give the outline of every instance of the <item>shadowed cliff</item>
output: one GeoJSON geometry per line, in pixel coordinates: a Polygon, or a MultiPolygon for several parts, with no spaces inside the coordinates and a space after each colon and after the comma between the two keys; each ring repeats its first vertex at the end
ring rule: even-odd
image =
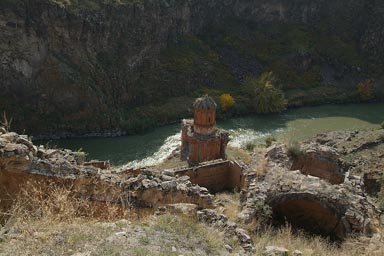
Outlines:
{"type": "Polygon", "coordinates": [[[249,78],[258,78],[263,72],[272,71],[280,81],[279,87],[283,90],[290,106],[298,106],[328,102],[343,102],[380,99],[383,94],[381,81],[383,62],[383,4],[379,1],[304,1],[266,0],[250,1],[205,1],[201,0],[185,1],[75,1],[25,0],[7,1],[0,2],[0,82],[0,110],[4,110],[14,117],[14,128],[35,134],[82,133],[109,131],[113,133],[125,132],[134,133],[155,125],[173,122],[191,113],[188,107],[195,97],[205,92],[217,97],[224,93],[234,94],[237,103],[232,114],[252,113],[252,90],[246,86],[249,78]],[[374,80],[374,92],[369,99],[361,99],[356,85],[369,80],[374,80]]]}

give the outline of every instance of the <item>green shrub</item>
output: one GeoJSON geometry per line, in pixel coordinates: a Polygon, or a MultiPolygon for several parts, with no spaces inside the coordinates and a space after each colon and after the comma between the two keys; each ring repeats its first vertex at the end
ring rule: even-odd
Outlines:
{"type": "Polygon", "coordinates": [[[269,136],[265,139],[266,147],[270,147],[272,144],[272,143],[276,141],[276,140],[273,136],[269,136]]]}
{"type": "Polygon", "coordinates": [[[273,211],[271,206],[260,201],[257,201],[255,205],[256,211],[256,215],[257,221],[256,230],[258,230],[260,231],[266,228],[270,222],[272,218],[273,211]]]}
{"type": "Polygon", "coordinates": [[[278,113],[285,109],[287,102],[282,91],[275,86],[276,80],[272,72],[266,72],[261,75],[259,79],[250,78],[247,82],[250,87],[254,88],[254,108],[257,113],[265,114],[272,113],[278,113]]]}
{"type": "Polygon", "coordinates": [[[300,146],[301,145],[297,142],[293,142],[289,144],[288,149],[288,154],[291,158],[296,159],[303,155],[304,153],[300,146]]]}
{"type": "Polygon", "coordinates": [[[245,146],[246,150],[251,151],[253,151],[256,146],[257,145],[253,142],[247,142],[247,144],[245,146]]]}
{"type": "Polygon", "coordinates": [[[382,129],[384,129],[384,121],[383,121],[380,126],[381,126],[382,129]]]}

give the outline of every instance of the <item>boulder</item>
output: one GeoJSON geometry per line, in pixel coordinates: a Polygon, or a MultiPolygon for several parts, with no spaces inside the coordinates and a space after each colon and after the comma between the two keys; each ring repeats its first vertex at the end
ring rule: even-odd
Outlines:
{"type": "Polygon", "coordinates": [[[237,228],[235,231],[235,233],[239,239],[242,243],[250,243],[251,239],[251,238],[245,230],[240,228],[237,228]]]}
{"type": "Polygon", "coordinates": [[[302,256],[303,254],[304,253],[299,250],[294,250],[292,253],[293,256],[302,256]]]}
{"type": "Polygon", "coordinates": [[[179,203],[177,204],[170,204],[166,205],[166,208],[169,212],[174,213],[189,215],[191,215],[195,216],[198,208],[199,207],[195,204],[183,203],[179,203]]]}
{"type": "Polygon", "coordinates": [[[289,250],[283,247],[271,246],[266,246],[265,251],[263,253],[264,256],[288,256],[289,250]]]}

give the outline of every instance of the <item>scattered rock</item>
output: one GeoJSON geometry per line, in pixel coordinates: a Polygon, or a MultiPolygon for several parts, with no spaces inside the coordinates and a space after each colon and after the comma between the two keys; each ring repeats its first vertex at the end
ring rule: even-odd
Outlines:
{"type": "Polygon", "coordinates": [[[175,178],[171,176],[166,175],[162,175],[161,178],[163,181],[173,181],[175,178]]]}
{"type": "Polygon", "coordinates": [[[165,181],[161,183],[161,185],[162,189],[167,190],[172,189],[170,188],[175,188],[177,186],[177,182],[174,180],[170,181],[165,181]]]}
{"type": "Polygon", "coordinates": [[[166,205],[167,210],[172,213],[180,213],[186,215],[191,215],[195,216],[197,211],[198,207],[196,204],[180,203],[176,204],[170,204],[166,205]]]}
{"type": "Polygon", "coordinates": [[[117,232],[116,231],[115,236],[122,237],[127,236],[127,232],[125,231],[120,231],[122,232],[117,232]]]}
{"type": "Polygon", "coordinates": [[[71,255],[73,256],[88,256],[92,255],[92,252],[90,251],[86,251],[88,252],[78,252],[71,255]]]}
{"type": "Polygon", "coordinates": [[[294,250],[292,253],[293,256],[301,256],[304,254],[299,250],[294,250]]]}
{"type": "Polygon", "coordinates": [[[156,182],[152,180],[147,179],[143,179],[145,180],[142,180],[142,184],[144,188],[148,189],[149,188],[157,187],[158,186],[157,182],[156,182]]]}
{"type": "Polygon", "coordinates": [[[237,228],[235,231],[236,234],[242,243],[247,243],[252,240],[251,239],[251,238],[245,230],[240,228],[237,228]]]}
{"type": "Polygon", "coordinates": [[[289,250],[283,247],[271,246],[266,246],[265,251],[263,253],[264,256],[288,256],[289,250]]]}
{"type": "Polygon", "coordinates": [[[222,214],[218,214],[215,210],[209,209],[204,209],[197,212],[197,217],[200,222],[206,223],[210,225],[224,229],[226,237],[235,236],[237,237],[243,249],[247,252],[252,252],[254,249],[253,242],[245,229],[237,228],[237,224],[233,222],[229,222],[227,217],[222,214]]]}
{"type": "Polygon", "coordinates": [[[224,246],[227,251],[231,253],[233,250],[233,249],[230,245],[226,244],[224,246]]]}

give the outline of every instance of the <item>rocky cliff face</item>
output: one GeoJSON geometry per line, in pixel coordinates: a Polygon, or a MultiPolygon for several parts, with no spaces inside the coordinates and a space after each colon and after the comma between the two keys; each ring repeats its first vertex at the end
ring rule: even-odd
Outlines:
{"type": "MultiPolygon", "coordinates": [[[[382,17],[383,4],[379,1],[280,0],[266,1],[233,0],[223,1],[210,0],[172,1],[99,1],[95,0],[69,4],[65,1],[40,0],[32,1],[25,0],[7,1],[0,3],[0,109],[5,110],[15,117],[15,126],[33,133],[84,132],[103,130],[130,130],[146,126],[142,120],[155,115],[153,122],[160,123],[170,122],[180,117],[179,111],[187,112],[187,107],[171,111],[174,115],[167,113],[156,114],[156,110],[144,108],[149,105],[161,108],[167,101],[173,107],[179,102],[185,103],[185,97],[205,87],[214,88],[236,83],[237,73],[244,73],[251,66],[257,66],[258,60],[236,61],[237,57],[229,51],[209,46],[210,39],[200,45],[206,30],[212,27],[226,27],[233,20],[241,20],[242,24],[304,24],[321,27],[325,20],[335,33],[346,29],[353,39],[376,67],[384,54],[382,46],[384,36],[382,17]],[[182,54],[187,51],[171,52],[181,44],[189,49],[198,45],[193,61],[182,54]],[[185,43],[184,37],[191,39],[185,43]]],[[[213,34],[221,34],[216,29],[213,34]]]]}

